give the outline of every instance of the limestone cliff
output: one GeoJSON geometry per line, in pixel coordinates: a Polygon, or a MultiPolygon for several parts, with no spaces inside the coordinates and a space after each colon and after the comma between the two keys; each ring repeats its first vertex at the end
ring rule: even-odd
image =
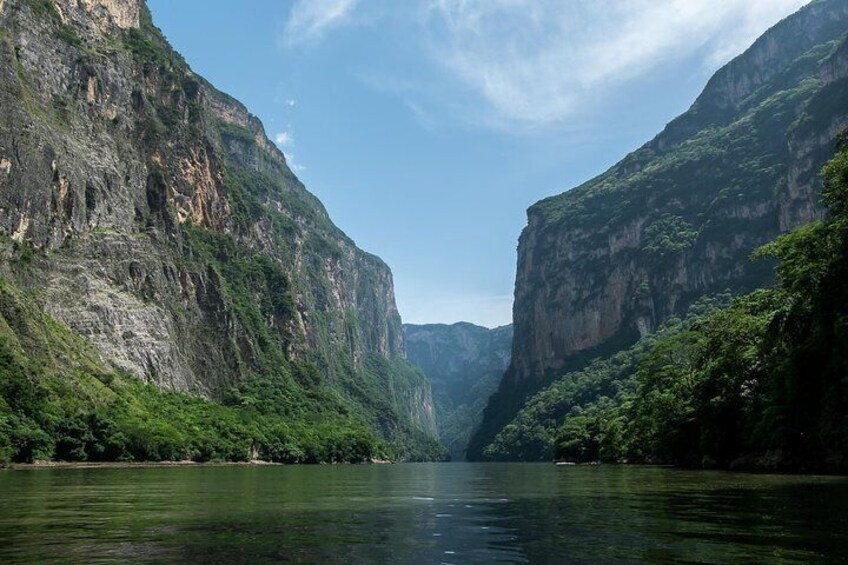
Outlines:
{"type": "Polygon", "coordinates": [[[661,134],[600,176],[564,194],[541,201],[528,210],[528,224],[520,237],[514,309],[515,335],[511,365],[492,404],[488,407],[483,429],[473,443],[477,455],[516,411],[526,394],[593,357],[621,349],[657,327],[671,316],[685,311],[698,297],[728,289],[739,293],[770,282],[771,265],[749,261],[750,252],[782,232],[820,216],[818,171],[833,151],[835,137],[848,123],[848,108],[845,34],[848,29],[848,1],[818,0],[772,28],[747,51],[716,73],[689,111],[670,123],[661,134]]]}
{"type": "Polygon", "coordinates": [[[216,398],[248,376],[260,375],[286,364],[315,368],[321,379],[361,406],[389,441],[414,434],[435,435],[435,423],[427,379],[406,364],[401,323],[395,304],[391,271],[381,260],[360,250],[331,221],[321,203],[306,190],[287,165],[285,156],[269,141],[260,122],[244,106],[194,74],[153,25],[143,0],[4,0],[0,4],[0,229],[3,238],[0,274],[35,292],[46,312],[95,345],[110,364],[164,388],[216,398]],[[390,399],[376,385],[402,371],[390,399]],[[386,403],[388,414],[377,414],[371,406],[375,394],[386,403]]]}

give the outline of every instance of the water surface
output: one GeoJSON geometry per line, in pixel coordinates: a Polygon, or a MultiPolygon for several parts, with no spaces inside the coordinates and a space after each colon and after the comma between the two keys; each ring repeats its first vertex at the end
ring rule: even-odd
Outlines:
{"type": "Polygon", "coordinates": [[[456,463],[382,466],[136,468],[117,469],[44,469],[0,472],[0,563],[189,563],[234,564],[288,562],[355,563],[458,563],[489,562],[522,563],[690,562],[701,563],[760,562],[783,563],[848,562],[848,479],[835,477],[764,476],[633,467],[558,467],[548,464],[468,464],[456,463]]]}

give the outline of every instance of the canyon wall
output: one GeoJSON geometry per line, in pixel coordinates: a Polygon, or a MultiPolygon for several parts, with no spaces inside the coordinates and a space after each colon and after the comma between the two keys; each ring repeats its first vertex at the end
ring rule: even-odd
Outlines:
{"type": "Polygon", "coordinates": [[[285,366],[298,387],[318,378],[361,407],[388,440],[418,433],[432,438],[437,430],[428,381],[406,363],[401,322],[395,303],[391,270],[378,258],[363,251],[333,224],[322,205],[299,181],[258,120],[243,105],[197,76],[154,26],[142,0],[4,0],[0,8],[0,275],[35,293],[47,313],[93,344],[111,365],[165,389],[188,392],[216,400],[246,377],[267,374],[285,366]],[[375,394],[385,401],[386,415],[370,407],[375,394]],[[392,381],[394,370],[404,377],[392,381]]]}
{"type": "Polygon", "coordinates": [[[534,204],[528,211],[528,223],[520,237],[515,291],[513,361],[488,409],[472,450],[478,456],[504,423],[516,413],[526,395],[597,356],[616,352],[651,332],[670,317],[681,314],[699,297],[728,290],[739,293],[771,283],[773,266],[767,261],[750,261],[751,252],[783,232],[821,216],[819,169],[833,153],[837,134],[848,125],[845,33],[848,29],[848,1],[822,0],[811,3],[767,32],[754,45],[715,74],[690,110],[670,123],[662,133],[603,174],[574,189],[534,204]]]}

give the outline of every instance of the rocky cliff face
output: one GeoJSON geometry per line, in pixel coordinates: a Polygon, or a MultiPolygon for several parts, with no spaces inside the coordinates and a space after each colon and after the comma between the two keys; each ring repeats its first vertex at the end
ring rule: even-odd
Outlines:
{"type": "MultiPolygon", "coordinates": [[[[3,259],[0,274],[36,292],[48,313],[94,344],[110,364],[164,388],[217,398],[233,384],[283,365],[315,367],[321,378],[363,406],[369,402],[361,381],[382,377],[368,373],[371,358],[404,365],[404,342],[389,269],[381,260],[362,251],[332,223],[322,205],[291,172],[282,153],[268,140],[261,123],[238,102],[195,75],[155,28],[143,0],[5,0],[0,3],[0,225],[3,259]]],[[[427,379],[415,372],[396,397],[410,400],[405,405],[392,402],[385,429],[436,433],[427,379]]]]}
{"type": "Polygon", "coordinates": [[[483,409],[489,397],[496,389],[501,377],[509,364],[512,338],[512,325],[490,329],[467,323],[458,323],[451,325],[438,324],[422,325],[407,324],[403,326],[409,360],[421,369],[431,382],[438,419],[439,436],[442,442],[449,449],[452,460],[464,460],[469,438],[480,422],[483,409]]]}
{"type": "Polygon", "coordinates": [[[847,75],[837,70],[844,51],[833,44],[848,28],[848,2],[817,2],[770,31],[748,51],[716,74],[690,112],[670,124],[662,134],[600,177],[572,191],[537,204],[528,211],[528,225],[520,239],[515,309],[516,335],[514,362],[516,378],[532,378],[560,368],[570,354],[594,348],[624,332],[634,336],[653,330],[659,322],[684,308],[697,296],[727,287],[748,288],[763,282],[766,271],[748,262],[749,252],[783,231],[819,216],[814,195],[819,187],[817,173],[831,149],[836,135],[848,122],[848,101],[835,97],[829,87],[847,75]],[[819,105],[825,95],[833,105],[819,123],[819,105]],[[755,172],[766,172],[768,178],[749,185],[755,172]]]}
{"type": "Polygon", "coordinates": [[[566,193],[539,202],[528,210],[528,223],[519,241],[514,313],[515,334],[512,363],[494,403],[488,408],[482,434],[474,442],[478,453],[521,404],[519,390],[530,391],[599,354],[616,351],[657,328],[665,320],[686,310],[698,297],[728,289],[739,293],[770,282],[771,265],[749,261],[751,251],[784,231],[820,216],[818,171],[833,151],[835,137],[848,123],[844,35],[848,28],[848,1],[822,0],[812,3],[770,30],[742,55],[717,72],[689,111],[669,124],[661,134],[602,175],[566,193]]]}

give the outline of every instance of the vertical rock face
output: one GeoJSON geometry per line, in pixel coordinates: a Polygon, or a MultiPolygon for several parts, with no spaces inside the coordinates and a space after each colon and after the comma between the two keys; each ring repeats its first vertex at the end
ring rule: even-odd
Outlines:
{"type": "Polygon", "coordinates": [[[83,9],[91,19],[102,26],[111,23],[123,29],[139,28],[143,9],[140,0],[57,0],[57,6],[65,18],[75,18],[72,11],[83,9]]]}
{"type": "Polygon", "coordinates": [[[669,124],[662,133],[602,175],[566,193],[543,200],[528,209],[528,223],[519,241],[514,310],[515,334],[511,366],[493,403],[489,406],[481,434],[473,442],[478,453],[521,404],[508,400],[521,397],[514,390],[533,390],[593,356],[619,350],[686,308],[700,296],[725,290],[743,292],[770,282],[771,264],[750,261],[751,252],[780,233],[820,216],[818,171],[832,152],[836,136],[848,123],[848,105],[844,35],[848,27],[848,1],[819,0],[767,31],[751,48],[715,74],[690,110],[669,124]]]}
{"type": "MultiPolygon", "coordinates": [[[[46,311],[95,344],[110,363],[161,387],[216,397],[239,380],[290,362],[313,365],[324,378],[357,401],[367,401],[353,391],[372,357],[403,365],[405,353],[400,319],[395,304],[391,271],[380,259],[362,251],[332,223],[320,202],[306,190],[287,165],[285,157],[268,139],[261,124],[244,106],[195,75],[153,26],[142,0],[6,0],[0,3],[0,232],[4,254],[0,274],[37,291],[46,311]]],[[[428,433],[435,431],[429,385],[418,372],[404,378],[403,405],[393,401],[386,421],[428,433]]]]}
{"type": "Polygon", "coordinates": [[[421,369],[431,382],[438,419],[439,436],[442,442],[450,451],[451,459],[464,460],[469,437],[480,423],[483,409],[490,395],[494,392],[501,377],[509,364],[512,335],[512,326],[490,329],[467,323],[458,323],[451,325],[436,324],[424,325],[404,324],[404,330],[409,360],[421,369]]]}
{"type": "Polygon", "coordinates": [[[750,251],[784,231],[820,215],[814,196],[819,186],[816,174],[837,135],[848,121],[848,101],[826,92],[846,75],[838,64],[844,49],[833,44],[848,28],[848,2],[817,2],[770,31],[748,51],[716,74],[690,112],[672,122],[662,134],[600,177],[569,192],[535,204],[528,212],[528,225],[520,239],[515,310],[516,335],[514,365],[516,378],[534,378],[559,369],[570,354],[591,349],[625,333],[629,341],[688,305],[696,297],[728,286],[742,290],[767,281],[767,271],[749,262],[750,251]],[[833,106],[818,124],[818,104],[825,95],[833,106]]]}

